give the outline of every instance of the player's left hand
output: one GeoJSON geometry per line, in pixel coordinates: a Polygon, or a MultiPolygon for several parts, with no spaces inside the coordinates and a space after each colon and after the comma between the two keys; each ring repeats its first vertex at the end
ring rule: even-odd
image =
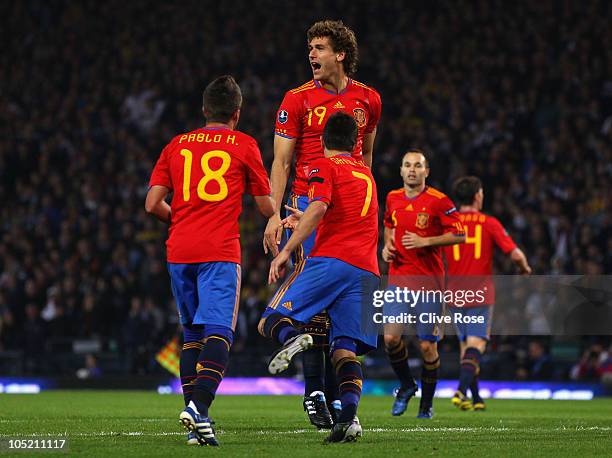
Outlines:
{"type": "Polygon", "coordinates": [[[388,263],[393,261],[395,257],[396,253],[396,249],[392,240],[390,241],[384,245],[382,252],[382,257],[384,261],[388,263]]]}
{"type": "Polygon", "coordinates": [[[407,249],[412,249],[426,247],[427,245],[427,238],[421,237],[414,233],[410,232],[406,232],[402,237],[401,241],[403,246],[407,249]]]}
{"type": "Polygon", "coordinates": [[[531,275],[532,271],[531,267],[525,262],[523,266],[522,264],[520,267],[520,274],[523,275],[531,275]]]}
{"type": "Polygon", "coordinates": [[[299,221],[303,215],[303,212],[296,208],[291,207],[285,204],[285,208],[292,213],[281,221],[281,225],[286,228],[293,230],[298,226],[299,221]]]}
{"type": "Polygon", "coordinates": [[[291,254],[283,250],[273,259],[271,264],[269,273],[268,284],[271,284],[275,282],[283,276],[285,272],[285,268],[291,254]]]}
{"type": "Polygon", "coordinates": [[[274,214],[269,220],[266,227],[264,234],[263,242],[263,246],[265,254],[271,252],[273,256],[277,256],[279,251],[278,247],[280,244],[282,237],[282,226],[280,217],[278,214],[274,214]]]}

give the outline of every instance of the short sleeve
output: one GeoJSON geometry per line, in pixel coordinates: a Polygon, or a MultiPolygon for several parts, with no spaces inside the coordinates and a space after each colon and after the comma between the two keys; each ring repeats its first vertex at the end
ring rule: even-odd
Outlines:
{"type": "Polygon", "coordinates": [[[461,222],[458,211],[452,201],[446,196],[438,200],[438,209],[440,221],[444,233],[452,233],[456,235],[464,235],[465,231],[461,222]]]}
{"type": "Polygon", "coordinates": [[[247,192],[254,196],[265,196],[271,194],[270,183],[267,173],[264,167],[260,151],[256,141],[252,140],[246,153],[247,171],[247,192]]]}
{"type": "Polygon", "coordinates": [[[277,112],[275,128],[275,134],[283,137],[292,139],[300,136],[302,128],[301,122],[303,115],[303,105],[299,96],[288,91],[285,96],[277,112]]]}
{"type": "Polygon", "coordinates": [[[370,89],[369,106],[369,111],[370,111],[367,125],[365,129],[365,133],[368,134],[374,131],[376,128],[381,116],[382,104],[380,96],[378,92],[374,89],[370,89]]]}
{"type": "Polygon", "coordinates": [[[318,200],[330,205],[332,201],[333,181],[332,170],[330,162],[327,160],[318,160],[312,163],[308,176],[308,180],[309,192],[308,190],[309,203],[318,200]]]}
{"type": "Polygon", "coordinates": [[[494,217],[488,216],[486,228],[490,233],[493,239],[495,244],[505,253],[509,253],[517,247],[516,243],[513,240],[500,222],[494,217]]]}
{"type": "Polygon", "coordinates": [[[170,159],[169,161],[170,144],[168,144],[163,150],[155,166],[150,179],[149,183],[149,187],[157,185],[163,186],[171,190],[173,189],[170,171],[170,159]]]}

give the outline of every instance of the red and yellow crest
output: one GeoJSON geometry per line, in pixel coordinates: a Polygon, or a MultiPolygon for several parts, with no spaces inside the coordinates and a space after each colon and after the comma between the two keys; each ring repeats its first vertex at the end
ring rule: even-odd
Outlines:
{"type": "Polygon", "coordinates": [[[417,216],[416,223],[416,227],[420,229],[424,229],[428,227],[428,224],[429,214],[425,213],[418,213],[417,216]]]}
{"type": "Polygon", "coordinates": [[[353,111],[354,118],[359,128],[363,128],[366,124],[367,123],[365,110],[361,108],[354,108],[353,111]]]}

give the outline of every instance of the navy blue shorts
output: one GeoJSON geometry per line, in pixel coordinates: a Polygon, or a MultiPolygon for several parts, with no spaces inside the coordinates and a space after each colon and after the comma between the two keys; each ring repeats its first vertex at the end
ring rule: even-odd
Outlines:
{"type": "MultiPolygon", "coordinates": [[[[292,258],[294,265],[306,259],[310,254],[314,245],[316,237],[316,229],[309,236],[292,254],[292,258]]],[[[291,207],[296,208],[303,212],[308,206],[309,200],[307,196],[299,196],[291,193],[287,201],[287,205],[291,207]]],[[[290,229],[286,229],[286,239],[288,240],[291,236],[293,231],[290,229]]],[[[286,213],[288,217],[292,213],[287,210],[286,213]]]]}
{"type": "Polygon", "coordinates": [[[465,342],[468,336],[478,337],[486,340],[490,340],[490,328],[493,311],[493,306],[479,306],[477,307],[449,307],[449,313],[453,316],[453,320],[459,341],[465,342]]]}
{"type": "Polygon", "coordinates": [[[172,290],[177,306],[182,325],[216,325],[225,326],[235,331],[236,322],[239,305],[241,274],[241,268],[239,264],[228,262],[207,262],[203,263],[187,264],[168,263],[168,269],[171,279],[172,290]]]}
{"type": "Polygon", "coordinates": [[[263,315],[264,318],[275,311],[305,324],[317,313],[327,310],[331,321],[330,342],[339,337],[348,337],[358,342],[358,354],[363,354],[376,348],[377,338],[376,333],[366,334],[365,329],[369,316],[362,314],[362,303],[371,302],[373,291],[378,288],[380,279],[377,275],[334,258],[322,257],[311,257],[299,265],[280,288],[272,299],[263,315]]]}

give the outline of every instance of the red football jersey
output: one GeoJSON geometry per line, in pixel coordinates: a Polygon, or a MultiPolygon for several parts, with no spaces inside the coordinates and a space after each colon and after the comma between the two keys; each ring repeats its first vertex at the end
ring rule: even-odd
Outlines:
{"type": "Polygon", "coordinates": [[[195,263],[215,261],[240,262],[240,252],[238,219],[242,209],[242,196],[245,191],[254,196],[269,195],[271,191],[268,177],[264,168],[257,142],[251,137],[238,131],[214,127],[205,127],[188,133],[176,136],[163,150],[150,179],[150,186],[157,185],[165,186],[174,192],[171,204],[172,214],[167,244],[167,261],[174,263],[195,263]]]}
{"type": "Polygon", "coordinates": [[[407,232],[412,232],[422,237],[438,236],[449,232],[459,235],[463,235],[463,229],[455,207],[451,200],[443,193],[428,186],[421,193],[413,198],[407,198],[403,187],[388,193],[384,221],[386,227],[395,229],[395,238],[396,256],[390,266],[389,275],[419,275],[424,276],[433,275],[444,276],[444,267],[442,257],[442,247],[438,246],[412,249],[408,250],[401,243],[402,236],[407,232]]]}
{"type": "Polygon", "coordinates": [[[289,138],[296,138],[295,152],[296,160],[296,171],[292,191],[298,195],[305,195],[308,189],[307,178],[311,162],[315,159],[324,157],[321,142],[324,127],[328,118],[337,111],[342,111],[352,115],[358,124],[358,140],[352,156],[361,160],[363,138],[364,134],[370,133],[375,129],[381,114],[381,99],[377,91],[359,82],[349,79],[347,87],[339,94],[324,89],[319,82],[312,80],[299,87],[287,92],[277,112],[275,134],[281,136],[289,138]]]}
{"type": "Polygon", "coordinates": [[[316,230],[316,239],[310,257],[316,256],[336,258],[354,266],[379,275],[377,253],[378,231],[378,206],[376,185],[369,168],[362,160],[358,160],[347,154],[313,160],[309,176],[309,189],[308,194],[310,202],[319,200],[328,204],[328,209],[316,230]]]}
{"type": "Polygon", "coordinates": [[[449,275],[485,275],[489,276],[493,274],[492,265],[493,261],[494,247],[496,244],[505,254],[514,250],[517,246],[499,221],[494,217],[478,212],[460,212],[459,216],[466,235],[466,240],[464,244],[445,247],[445,251],[449,275]]]}
{"type": "Polygon", "coordinates": [[[495,284],[492,277],[493,271],[492,265],[495,244],[506,254],[518,247],[497,219],[479,212],[460,212],[459,216],[466,234],[466,240],[464,244],[445,247],[445,252],[448,269],[448,290],[456,290],[481,291],[485,301],[477,302],[466,302],[463,307],[486,305],[491,305],[495,303],[495,284]]]}

